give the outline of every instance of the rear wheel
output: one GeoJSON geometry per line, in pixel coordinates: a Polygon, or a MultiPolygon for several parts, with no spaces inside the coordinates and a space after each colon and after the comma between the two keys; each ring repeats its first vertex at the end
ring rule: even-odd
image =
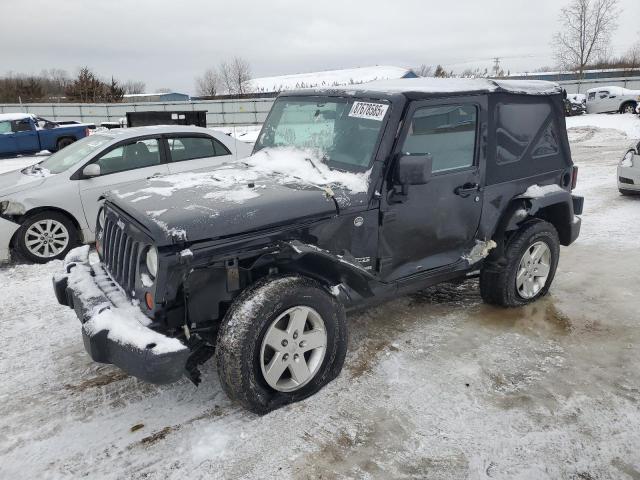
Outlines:
{"type": "Polygon", "coordinates": [[[45,263],[51,260],[64,258],[67,252],[78,244],[78,235],[75,225],[67,216],[57,212],[42,212],[26,218],[18,230],[14,241],[16,250],[21,257],[28,261],[36,263],[45,263]]]}
{"type": "Polygon", "coordinates": [[[507,241],[503,258],[489,262],[483,267],[480,277],[480,284],[481,296],[486,303],[510,307],[521,306],[536,300],[547,293],[554,277],[559,258],[559,241],[557,231],[550,223],[540,220],[534,220],[525,224],[507,241]]]}
{"type": "Polygon", "coordinates": [[[75,142],[75,139],[67,137],[58,140],[57,145],[57,151],[58,151],[70,145],[75,142]]]}
{"type": "Polygon", "coordinates": [[[286,404],[298,401],[311,396],[336,377],[341,371],[346,354],[347,330],[344,310],[341,304],[315,281],[299,276],[286,276],[260,280],[237,298],[221,324],[216,347],[216,363],[223,388],[229,397],[256,413],[263,414],[286,404]]]}

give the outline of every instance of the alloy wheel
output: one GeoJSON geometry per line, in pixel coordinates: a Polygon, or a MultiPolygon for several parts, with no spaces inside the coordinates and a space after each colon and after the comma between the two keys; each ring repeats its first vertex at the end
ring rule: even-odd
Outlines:
{"type": "Polygon", "coordinates": [[[291,392],[301,388],[312,380],[320,369],[325,355],[327,344],[327,335],[323,319],[314,309],[304,306],[295,306],[280,314],[271,324],[268,328],[263,339],[260,352],[260,364],[263,377],[270,387],[280,392],[291,392]]]}
{"type": "Polygon", "coordinates": [[[551,253],[550,249],[546,243],[542,241],[538,241],[531,245],[524,253],[519,264],[516,277],[516,288],[519,296],[525,299],[530,299],[536,296],[545,285],[551,269],[551,253]]]}
{"type": "Polygon", "coordinates": [[[61,222],[51,219],[44,219],[36,222],[29,227],[25,233],[25,245],[29,252],[35,256],[41,258],[51,258],[58,255],[67,248],[70,239],[68,229],[61,222]]]}

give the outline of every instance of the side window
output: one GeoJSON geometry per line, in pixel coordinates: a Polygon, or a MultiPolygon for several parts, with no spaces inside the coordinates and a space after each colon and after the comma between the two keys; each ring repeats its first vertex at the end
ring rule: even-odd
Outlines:
{"type": "Polygon", "coordinates": [[[442,172],[473,166],[474,159],[477,125],[477,108],[472,105],[448,105],[446,106],[419,108],[414,114],[409,127],[409,131],[403,145],[402,152],[406,154],[431,155],[433,159],[433,173],[442,172]]]}
{"type": "Polygon", "coordinates": [[[3,134],[12,133],[11,123],[8,121],[3,121],[1,122],[0,123],[0,134],[3,134]]]}
{"type": "Polygon", "coordinates": [[[226,155],[230,153],[221,143],[214,139],[205,137],[178,137],[178,138],[168,138],[169,149],[171,153],[171,158],[173,162],[226,155]]]}
{"type": "Polygon", "coordinates": [[[147,139],[120,146],[102,155],[96,162],[101,167],[101,175],[103,175],[152,166],[160,164],[159,144],[157,139],[147,139]]]}
{"type": "Polygon", "coordinates": [[[29,120],[28,119],[24,119],[22,120],[17,120],[12,122],[12,130],[17,133],[18,132],[25,132],[32,131],[33,129],[29,120]]]}
{"type": "Polygon", "coordinates": [[[599,91],[598,94],[600,99],[604,99],[608,97],[610,93],[609,91],[599,91]]]}
{"type": "Polygon", "coordinates": [[[590,92],[588,96],[588,100],[595,100],[596,96],[596,92],[590,92]]]}
{"type": "MultiPolygon", "coordinates": [[[[535,137],[551,116],[551,106],[547,103],[531,104],[501,103],[497,107],[497,126],[496,130],[497,144],[497,151],[496,164],[501,165],[517,162],[523,159],[524,155],[535,137]]],[[[532,152],[533,157],[557,153],[559,148],[552,121],[532,152]]]]}

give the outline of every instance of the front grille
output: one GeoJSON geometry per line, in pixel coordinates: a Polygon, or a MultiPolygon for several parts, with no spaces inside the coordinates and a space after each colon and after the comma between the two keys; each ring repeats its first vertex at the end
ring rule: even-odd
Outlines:
{"type": "Polygon", "coordinates": [[[105,221],[103,236],[103,262],[107,271],[111,276],[124,290],[130,296],[135,289],[135,285],[137,269],[139,262],[139,258],[143,244],[127,235],[123,229],[119,227],[116,221],[108,217],[105,221]]]}
{"type": "Polygon", "coordinates": [[[623,177],[619,177],[620,184],[621,183],[625,184],[629,184],[633,185],[634,183],[635,182],[631,179],[630,179],[623,177]]]}

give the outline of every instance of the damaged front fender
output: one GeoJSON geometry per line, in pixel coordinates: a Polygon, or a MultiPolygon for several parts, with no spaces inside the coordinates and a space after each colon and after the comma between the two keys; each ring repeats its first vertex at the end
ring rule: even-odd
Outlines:
{"type": "Polygon", "coordinates": [[[278,256],[279,262],[285,261],[284,266],[304,275],[321,280],[330,285],[341,285],[341,294],[351,297],[348,291],[352,290],[362,297],[368,297],[375,296],[372,287],[378,280],[368,271],[357,263],[356,259],[348,255],[336,255],[326,250],[295,240],[297,241],[282,242],[278,256]]]}

